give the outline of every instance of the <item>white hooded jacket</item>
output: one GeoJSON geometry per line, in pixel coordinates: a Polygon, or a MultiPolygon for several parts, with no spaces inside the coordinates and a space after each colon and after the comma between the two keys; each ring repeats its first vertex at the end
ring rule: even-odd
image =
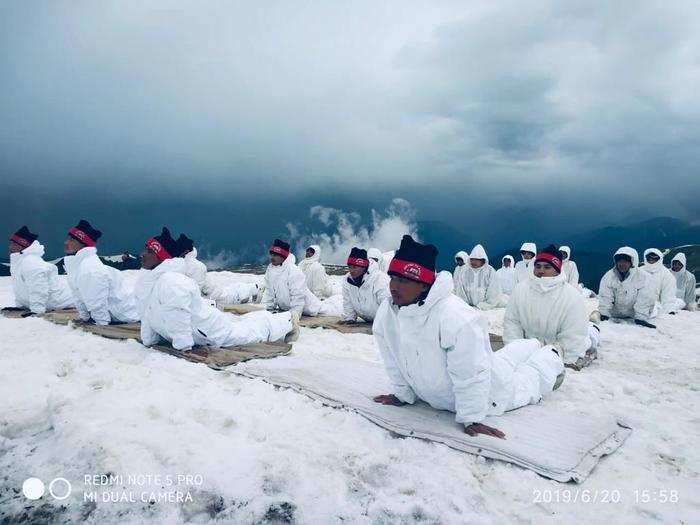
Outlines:
{"type": "Polygon", "coordinates": [[[343,320],[348,321],[355,321],[358,317],[369,322],[373,321],[379,307],[385,299],[390,298],[389,283],[389,278],[387,274],[381,272],[376,262],[372,259],[370,259],[368,268],[359,287],[351,283],[351,277],[348,273],[342,283],[343,301],[343,320]]]}
{"type": "Polygon", "coordinates": [[[379,267],[382,272],[387,273],[390,264],[395,255],[395,251],[391,250],[393,251],[384,252],[379,262],[379,267]]]}
{"type": "Polygon", "coordinates": [[[684,302],[687,309],[693,311],[697,309],[696,294],[696,279],[693,273],[692,273],[686,269],[686,257],[684,253],[680,252],[673,257],[672,262],[676,261],[680,262],[683,266],[680,271],[676,272],[672,270],[671,271],[675,278],[676,282],[676,297],[684,302]]]}
{"type": "Polygon", "coordinates": [[[259,342],[275,341],[285,336],[292,328],[290,313],[274,315],[264,311],[238,316],[221,312],[202,297],[196,282],[184,274],[187,270],[186,263],[182,258],[173,258],[164,261],[154,269],[143,273],[136,286],[136,294],[141,323],[141,339],[145,346],[157,344],[161,338],[171,342],[173,347],[178,350],[189,350],[195,345],[219,347],[235,346],[259,342]]]}
{"type": "Polygon", "coordinates": [[[321,307],[321,302],[307,287],[305,283],[305,277],[301,270],[295,265],[296,260],[294,255],[290,254],[280,266],[268,265],[263,282],[264,291],[262,297],[261,304],[268,310],[290,310],[297,313],[312,316],[317,316],[321,307]]]}
{"type": "Polygon", "coordinates": [[[330,295],[328,276],[324,267],[320,262],[321,250],[319,245],[312,245],[308,247],[314,250],[314,255],[303,259],[298,265],[305,277],[305,282],[308,289],[319,299],[324,299],[330,295]]]}
{"type": "Polygon", "coordinates": [[[456,265],[453,272],[454,293],[463,300],[467,300],[460,285],[460,277],[469,264],[469,253],[462,251],[460,251],[455,254],[455,259],[460,258],[464,261],[464,265],[460,266],[456,265]]]}
{"type": "MultiPolygon", "coordinates": [[[[534,271],[534,266],[535,256],[533,258],[527,261],[523,259],[517,262],[515,266],[515,280],[516,284],[526,281],[526,280],[535,278],[534,271]]],[[[537,255],[537,248],[535,244],[536,243],[526,242],[521,245],[520,251],[528,251],[537,255]]]]}
{"type": "Polygon", "coordinates": [[[139,320],[134,297],[124,285],[121,272],[104,264],[98,257],[96,247],[83,247],[74,255],[64,257],[64,265],[80,319],[86,321],[91,318],[99,325],[108,325],[111,321],[128,322],[135,322],[139,320]]]}
{"type": "Polygon", "coordinates": [[[676,281],[670,270],[663,265],[663,255],[661,251],[655,248],[651,248],[644,251],[645,264],[640,268],[649,275],[649,282],[650,292],[656,303],[657,303],[661,313],[667,313],[676,311],[683,308],[676,296],[676,281]],[[654,253],[660,258],[657,262],[653,264],[646,263],[646,256],[650,253],[654,253]]]}
{"type": "Polygon", "coordinates": [[[536,278],[517,284],[504,314],[503,341],[507,343],[524,338],[536,338],[544,345],[553,345],[562,351],[562,357],[565,363],[573,363],[591,347],[592,343],[588,336],[589,323],[584,299],[578,291],[564,280],[564,275],[553,277],[536,278]]]}
{"type": "Polygon", "coordinates": [[[196,258],[198,254],[196,248],[194,248],[184,256],[185,270],[184,274],[194,280],[198,286],[202,294],[209,294],[211,291],[207,281],[207,266],[196,258]]]}
{"type": "Polygon", "coordinates": [[[500,285],[496,276],[496,271],[489,263],[488,256],[482,245],[477,244],[469,255],[469,259],[485,259],[485,264],[479,268],[472,268],[467,261],[463,271],[460,273],[459,280],[457,284],[459,291],[458,295],[463,296],[468,305],[474,306],[482,310],[488,310],[502,306],[501,293],[500,285]]]}
{"type": "Polygon", "coordinates": [[[59,278],[57,266],[43,260],[44,246],[35,240],[31,245],[20,252],[10,254],[10,270],[16,306],[27,308],[35,314],[42,314],[47,311],[74,307],[73,297],[67,281],[59,278]]]}
{"type": "Polygon", "coordinates": [[[375,259],[375,262],[379,265],[380,261],[381,261],[383,256],[381,251],[379,249],[375,248],[370,248],[367,252],[368,258],[371,259],[375,259]]]}
{"type": "Polygon", "coordinates": [[[615,266],[606,272],[600,281],[598,297],[599,301],[599,310],[601,315],[613,318],[630,318],[649,322],[654,316],[654,301],[648,281],[648,274],[638,268],[638,252],[632,248],[626,246],[616,250],[615,255],[625,254],[632,259],[632,266],[623,280],[615,266]]]}
{"type": "Polygon", "coordinates": [[[559,251],[567,253],[567,259],[563,261],[562,272],[561,272],[564,276],[566,281],[574,287],[578,288],[579,280],[579,274],[577,266],[575,262],[571,260],[571,251],[570,247],[566,246],[560,246],[559,251]]]}
{"type": "Polygon", "coordinates": [[[537,341],[519,341],[494,353],[491,349],[486,321],[479,313],[452,294],[452,280],[449,272],[440,272],[424,301],[404,307],[398,307],[390,300],[384,301],[378,311],[373,326],[373,333],[396,397],[405,403],[413,403],[419,398],[438,409],[456,412],[456,421],[465,425],[482,421],[489,415],[497,415],[530,403],[537,403],[546,392],[551,391],[557,376],[563,369],[563,364],[557,355],[549,349],[542,349],[537,341]]]}
{"type": "Polygon", "coordinates": [[[503,294],[510,296],[512,293],[516,283],[515,280],[515,262],[512,256],[507,255],[502,258],[502,265],[503,266],[496,271],[496,275],[503,294]],[[510,260],[510,267],[504,267],[503,263],[506,259],[510,260]]]}

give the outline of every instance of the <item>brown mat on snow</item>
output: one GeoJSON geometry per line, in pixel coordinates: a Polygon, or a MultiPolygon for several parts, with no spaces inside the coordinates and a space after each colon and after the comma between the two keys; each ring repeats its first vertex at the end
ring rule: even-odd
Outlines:
{"type": "Polygon", "coordinates": [[[222,304],[218,306],[222,311],[239,315],[241,315],[255,311],[264,310],[264,307],[259,304],[251,303],[246,303],[244,304],[222,304]]]}
{"type": "MultiPolygon", "coordinates": [[[[340,324],[341,318],[338,316],[317,316],[313,317],[303,315],[300,320],[300,326],[308,328],[319,328],[332,329],[342,333],[355,333],[372,334],[372,323],[364,322],[360,322],[348,325],[340,324]]],[[[219,307],[226,312],[241,315],[263,309],[262,305],[256,304],[242,304],[234,305],[224,304],[219,307]]]]}
{"type": "MultiPolygon", "coordinates": [[[[218,370],[239,363],[253,359],[263,359],[276,357],[289,354],[292,348],[291,344],[280,342],[272,343],[258,343],[233,347],[220,348],[212,347],[199,347],[187,352],[177,350],[168,345],[153,345],[152,349],[193,362],[201,363],[218,370]]],[[[37,316],[56,324],[65,325],[71,324],[76,328],[105,338],[119,340],[134,339],[140,342],[140,323],[113,324],[106,326],[82,323],[76,320],[78,315],[76,310],[62,310],[50,312],[37,316]]],[[[21,314],[28,310],[3,310],[2,315],[11,318],[21,318],[21,314]]]]}
{"type": "Polygon", "coordinates": [[[372,323],[366,322],[360,322],[349,324],[340,324],[341,317],[337,316],[320,316],[312,317],[302,316],[300,320],[300,326],[311,328],[317,328],[332,329],[342,333],[359,333],[371,335],[372,333],[372,323]]]}

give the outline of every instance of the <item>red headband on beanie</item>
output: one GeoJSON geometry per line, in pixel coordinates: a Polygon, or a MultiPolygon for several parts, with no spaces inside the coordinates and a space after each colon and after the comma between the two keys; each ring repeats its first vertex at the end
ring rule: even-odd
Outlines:
{"type": "Polygon", "coordinates": [[[96,241],[94,240],[81,230],[75,227],[71,227],[69,231],[69,235],[70,235],[80,242],[90,247],[96,247],[96,241]]]}
{"type": "Polygon", "coordinates": [[[289,256],[290,252],[279,246],[275,245],[273,245],[270,249],[269,251],[276,254],[280,255],[285,258],[289,256]]]}
{"type": "Polygon", "coordinates": [[[354,257],[349,257],[347,260],[347,265],[351,265],[363,267],[368,267],[369,265],[369,260],[367,259],[358,258],[354,257]]]}
{"type": "Polygon", "coordinates": [[[407,261],[395,258],[391,260],[388,271],[395,273],[405,278],[431,285],[434,283],[436,274],[427,268],[415,262],[407,261]]]}
{"type": "Polygon", "coordinates": [[[10,238],[11,241],[25,248],[29,247],[32,243],[30,241],[15,234],[13,234],[10,238]]]}
{"type": "Polygon", "coordinates": [[[162,261],[172,258],[172,256],[163,246],[156,238],[151,238],[146,241],[145,246],[149,249],[154,252],[157,257],[162,261]]]}
{"type": "Polygon", "coordinates": [[[560,274],[562,266],[562,262],[561,259],[547,252],[541,252],[536,256],[535,263],[540,262],[545,262],[551,264],[560,274]]]}

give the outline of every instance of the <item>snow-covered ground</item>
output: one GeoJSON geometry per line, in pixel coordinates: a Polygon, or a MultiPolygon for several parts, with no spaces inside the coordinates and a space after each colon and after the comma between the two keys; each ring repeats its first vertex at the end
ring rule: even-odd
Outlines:
{"type": "MultiPolygon", "coordinates": [[[[327,408],[301,395],[148,350],[134,341],[111,341],[35,318],[0,321],[0,522],[176,523],[183,521],[354,523],[438,522],[451,523],[533,522],[586,523],[697,522],[700,515],[700,393],[700,313],[685,312],[658,320],[658,330],[604,322],[599,360],[582,373],[569,372],[563,386],[545,402],[552,409],[612,413],[628,422],[635,430],[618,452],[602,461],[583,485],[559,484],[514,466],[457,452],[444,446],[412,439],[398,439],[352,412],[327,408]],[[32,476],[44,481],[48,493],[35,502],[22,495],[22,483],[32,476]],[[73,491],[64,501],[48,495],[50,481],[65,477],[73,491]],[[102,502],[102,498],[130,498],[136,501],[102,502]]],[[[371,336],[304,329],[293,352],[331,354],[378,362],[371,336]]],[[[12,304],[10,278],[0,278],[0,306],[12,304]]],[[[262,278],[223,272],[212,276],[222,282],[262,278]]],[[[487,313],[494,332],[501,326],[503,310],[487,313]]],[[[62,479],[54,483],[54,494],[62,496],[68,487],[62,479]]],[[[131,283],[138,272],[127,272],[131,283]]]]}

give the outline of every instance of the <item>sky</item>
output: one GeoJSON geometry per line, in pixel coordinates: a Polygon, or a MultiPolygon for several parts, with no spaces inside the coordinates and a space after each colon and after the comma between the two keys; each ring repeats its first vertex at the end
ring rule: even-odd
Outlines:
{"type": "Polygon", "coordinates": [[[323,206],[360,214],[371,225],[371,209],[385,210],[396,197],[410,202],[418,219],[442,221],[483,231],[526,220],[527,226],[569,232],[663,215],[700,222],[700,132],[700,12],[696,2],[426,1],[152,1],[14,1],[4,2],[0,26],[0,217],[8,232],[24,222],[54,237],[80,218],[89,218],[105,231],[111,250],[168,224],[190,233],[213,250],[246,248],[286,231],[286,224],[313,221],[312,207],[323,206]]]}

